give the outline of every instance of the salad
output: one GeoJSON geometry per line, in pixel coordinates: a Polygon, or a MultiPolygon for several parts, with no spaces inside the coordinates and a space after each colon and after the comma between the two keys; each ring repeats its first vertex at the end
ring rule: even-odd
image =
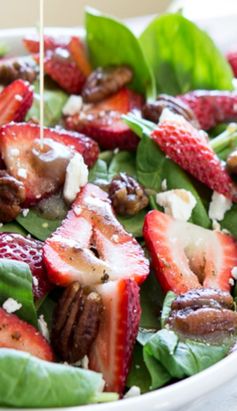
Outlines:
{"type": "Polygon", "coordinates": [[[236,289],[237,269],[237,95],[234,77],[237,73],[237,54],[232,51],[225,58],[208,35],[180,14],[165,14],[155,19],[138,38],[121,22],[88,8],[86,12],[85,42],[75,36],[44,37],[45,102],[44,141],[40,141],[39,110],[39,40],[37,36],[23,38],[26,56],[9,56],[1,44],[0,77],[0,151],[1,155],[0,190],[0,406],[33,408],[72,406],[112,401],[151,391],[195,374],[216,363],[235,350],[237,335],[236,289]]]}

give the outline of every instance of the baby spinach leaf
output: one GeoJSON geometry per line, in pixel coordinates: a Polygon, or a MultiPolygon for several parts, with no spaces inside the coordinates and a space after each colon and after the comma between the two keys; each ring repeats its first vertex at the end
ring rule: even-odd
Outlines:
{"type": "Polygon", "coordinates": [[[91,182],[98,185],[106,185],[109,183],[108,168],[106,161],[102,160],[103,159],[98,159],[95,164],[91,169],[89,173],[89,182],[91,182]]]}
{"type": "MultiPolygon", "coordinates": [[[[146,136],[143,136],[137,150],[137,157],[136,161],[137,165],[137,174],[139,182],[147,189],[149,189],[155,193],[160,192],[161,190],[162,181],[166,179],[167,186],[167,190],[176,189],[185,189],[193,194],[196,199],[197,204],[193,210],[190,222],[208,228],[210,227],[210,221],[206,210],[198,193],[194,187],[189,177],[178,165],[168,158],[163,153],[155,142],[146,136]]],[[[154,207],[156,201],[152,201],[152,206],[154,207]]]]}
{"type": "Polygon", "coordinates": [[[200,29],[193,23],[178,13],[176,14],[165,14],[152,21],[140,37],[140,42],[145,55],[153,71],[155,77],[158,92],[164,92],[173,95],[197,89],[218,89],[229,90],[233,89],[233,75],[230,67],[226,60],[207,33],[200,29]]]}
{"type": "Polygon", "coordinates": [[[36,238],[42,241],[44,241],[61,225],[62,219],[57,219],[53,220],[47,219],[40,214],[39,212],[32,208],[28,213],[26,217],[25,218],[22,214],[17,217],[17,221],[25,230],[36,238]]]}
{"type": "Polygon", "coordinates": [[[142,237],[143,233],[143,228],[146,212],[145,210],[141,210],[140,212],[133,216],[121,216],[117,215],[117,217],[120,222],[128,233],[130,233],[135,237],[142,237]]]}
{"type": "Polygon", "coordinates": [[[22,307],[16,313],[19,317],[37,327],[37,320],[36,311],[33,298],[32,285],[32,275],[28,264],[21,262],[13,260],[5,259],[0,259],[0,304],[2,305],[8,298],[12,298],[22,305],[22,307]]]}
{"type": "Polygon", "coordinates": [[[0,405],[5,407],[34,408],[63,407],[81,405],[109,399],[113,400],[118,398],[116,394],[106,394],[100,392],[103,385],[103,380],[102,375],[91,371],[57,363],[52,363],[41,360],[26,353],[18,351],[6,349],[0,349],[0,356],[1,381],[0,388],[0,405]]]}
{"type": "MultiPolygon", "coordinates": [[[[46,127],[50,127],[54,126],[59,123],[62,116],[62,110],[68,98],[68,96],[65,92],[60,89],[53,86],[47,86],[44,91],[44,103],[45,107],[44,114],[44,124],[46,127]]],[[[39,85],[38,81],[35,85],[34,101],[32,106],[27,115],[26,120],[34,118],[40,120],[40,106],[39,85]]]]}
{"type": "Polygon", "coordinates": [[[225,214],[224,218],[221,222],[221,227],[228,230],[237,240],[237,204],[233,204],[232,208],[228,211],[225,214]]]}
{"type": "Polygon", "coordinates": [[[168,319],[170,315],[172,302],[173,302],[176,297],[176,295],[174,292],[170,291],[166,294],[164,301],[162,309],[161,318],[161,327],[164,328],[165,324],[168,319]]]}
{"type": "Polygon", "coordinates": [[[145,350],[143,350],[143,354],[144,362],[150,375],[151,381],[150,389],[155,389],[163,386],[168,382],[170,381],[172,377],[171,376],[166,368],[151,355],[145,350]]]}
{"type": "Polygon", "coordinates": [[[155,98],[156,94],[154,78],[145,58],[138,40],[130,30],[122,23],[110,17],[102,15],[97,11],[88,8],[86,12],[86,27],[88,48],[91,60],[94,67],[102,66],[102,67],[114,65],[128,65],[133,71],[133,79],[131,83],[131,88],[137,92],[143,94],[149,97],[155,98]]]}
{"type": "Polygon", "coordinates": [[[0,228],[0,232],[7,232],[20,234],[24,236],[28,235],[27,234],[27,231],[20,225],[15,221],[12,221],[14,222],[3,224],[0,228]]]}
{"type": "Polygon", "coordinates": [[[137,342],[134,347],[133,354],[132,362],[129,374],[127,380],[126,385],[127,387],[138,386],[141,390],[142,394],[149,391],[152,384],[151,381],[150,375],[147,368],[146,364],[144,363],[143,354],[143,347],[137,342]]]}
{"type": "Polygon", "coordinates": [[[108,170],[110,179],[111,179],[116,175],[122,172],[126,173],[131,176],[136,177],[136,157],[134,153],[133,152],[125,151],[120,151],[114,155],[110,163],[108,170]]]}
{"type": "Polygon", "coordinates": [[[147,329],[153,329],[157,330],[160,329],[160,314],[164,298],[164,295],[158,282],[153,271],[152,270],[146,281],[142,284],[141,289],[141,300],[142,314],[140,323],[140,327],[147,329]]]}

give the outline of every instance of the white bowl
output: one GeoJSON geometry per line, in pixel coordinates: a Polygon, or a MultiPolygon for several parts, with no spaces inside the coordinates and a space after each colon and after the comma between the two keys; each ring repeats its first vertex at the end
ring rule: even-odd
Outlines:
{"type": "MultiPolygon", "coordinates": [[[[193,404],[201,398],[233,380],[237,375],[237,351],[223,360],[206,370],[194,376],[166,387],[141,396],[106,404],[90,405],[78,407],[64,408],[64,411],[78,409],[78,411],[123,411],[131,409],[138,411],[153,411],[157,410],[162,411],[173,411],[177,410],[181,407],[187,411],[187,405],[193,404]]],[[[221,27],[221,45],[234,44],[234,39],[237,39],[237,30],[236,21],[233,17],[229,19],[225,18],[204,20],[202,25],[207,29],[210,27],[213,34],[213,28],[221,27]],[[229,37],[224,37],[225,27],[229,28],[226,31],[229,37]]],[[[35,29],[22,29],[0,30],[0,42],[6,42],[10,47],[12,55],[19,55],[24,54],[24,49],[22,45],[22,38],[28,34],[35,33],[35,29]]],[[[83,31],[78,28],[55,28],[46,30],[48,34],[77,34],[83,36],[83,31]]],[[[136,20],[131,20],[133,26],[136,20]]],[[[2,410],[8,411],[10,409],[2,408],[2,410]]],[[[205,408],[199,408],[201,409],[208,410],[205,408]]]]}

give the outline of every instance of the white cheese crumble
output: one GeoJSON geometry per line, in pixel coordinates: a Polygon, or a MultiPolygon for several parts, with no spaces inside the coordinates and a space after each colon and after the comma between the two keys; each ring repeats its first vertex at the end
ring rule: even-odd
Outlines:
{"type": "Polygon", "coordinates": [[[221,231],[221,227],[217,220],[212,220],[212,226],[213,230],[217,231],[221,231]]]}
{"type": "Polygon", "coordinates": [[[24,179],[28,178],[27,177],[27,173],[26,169],[22,168],[21,167],[18,171],[18,173],[17,173],[19,177],[23,178],[24,179]]]}
{"type": "Polygon", "coordinates": [[[162,180],[161,185],[162,192],[163,191],[167,191],[168,186],[167,185],[167,181],[166,179],[162,180]]]}
{"type": "Polygon", "coordinates": [[[15,312],[22,308],[22,304],[17,302],[17,301],[12,298],[8,298],[3,304],[2,306],[5,311],[10,314],[15,312]]]}
{"type": "Polygon", "coordinates": [[[26,217],[28,214],[30,210],[26,208],[27,209],[23,209],[22,212],[23,217],[26,217]]]}
{"type": "Polygon", "coordinates": [[[83,104],[83,101],[81,96],[73,95],[71,95],[67,101],[65,105],[62,110],[64,115],[68,116],[72,115],[71,116],[80,112],[82,108],[83,104]]]}
{"type": "Polygon", "coordinates": [[[232,286],[234,286],[234,279],[232,278],[229,279],[229,284],[232,286]]]}
{"type": "Polygon", "coordinates": [[[49,333],[48,326],[45,320],[43,315],[41,314],[38,319],[38,323],[39,329],[44,338],[48,341],[49,341],[49,333]]]}
{"type": "Polygon", "coordinates": [[[88,168],[84,162],[82,155],[77,152],[70,161],[67,167],[66,172],[66,177],[65,181],[63,194],[64,198],[68,203],[72,203],[75,199],[80,190],[80,188],[86,185],[88,181],[88,168]]]}
{"type": "Polygon", "coordinates": [[[33,285],[36,287],[38,287],[39,283],[38,278],[34,276],[32,278],[33,285]]]}
{"type": "Polygon", "coordinates": [[[231,274],[234,279],[237,280],[237,266],[235,267],[233,267],[231,271],[231,274]]]}
{"type": "Polygon", "coordinates": [[[196,200],[192,193],[186,190],[182,189],[176,189],[158,193],[156,196],[156,203],[164,208],[165,213],[178,220],[184,221],[188,221],[192,214],[192,211],[196,205],[196,200]]]}
{"type": "Polygon", "coordinates": [[[135,397],[141,395],[141,391],[139,387],[134,385],[135,386],[132,386],[124,396],[123,398],[125,399],[135,397]]]}
{"type": "Polygon", "coordinates": [[[10,150],[10,154],[13,156],[19,156],[20,152],[19,149],[15,148],[13,148],[10,150]]]}
{"type": "Polygon", "coordinates": [[[232,201],[225,197],[225,196],[214,191],[212,197],[211,203],[210,204],[208,213],[209,217],[211,220],[222,221],[226,212],[231,209],[232,205],[232,201]]]}

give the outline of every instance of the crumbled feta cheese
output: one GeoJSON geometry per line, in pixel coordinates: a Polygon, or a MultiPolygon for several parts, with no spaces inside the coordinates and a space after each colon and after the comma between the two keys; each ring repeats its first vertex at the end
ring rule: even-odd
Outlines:
{"type": "Polygon", "coordinates": [[[43,222],[45,223],[42,223],[42,227],[44,228],[48,228],[49,224],[47,222],[43,222]]]}
{"type": "Polygon", "coordinates": [[[229,284],[232,286],[234,286],[234,279],[232,278],[229,279],[229,284]]]}
{"type": "Polygon", "coordinates": [[[80,96],[75,95],[71,95],[63,108],[63,114],[67,116],[71,116],[80,112],[82,108],[83,102],[82,97],[80,96]]]}
{"type": "Polygon", "coordinates": [[[233,267],[231,271],[231,274],[234,279],[237,280],[237,267],[233,267]]]}
{"type": "Polygon", "coordinates": [[[30,210],[28,209],[23,209],[22,212],[23,217],[26,217],[28,214],[30,210]]]}
{"type": "Polygon", "coordinates": [[[27,177],[27,173],[26,169],[22,168],[21,167],[18,171],[18,176],[24,179],[28,178],[27,177]]]}
{"type": "Polygon", "coordinates": [[[111,240],[116,243],[118,243],[119,239],[119,236],[117,234],[113,234],[115,235],[112,235],[111,240]]]}
{"type": "Polygon", "coordinates": [[[18,156],[20,153],[19,149],[15,148],[12,148],[10,151],[11,156],[18,156]]]}
{"type": "Polygon", "coordinates": [[[192,210],[196,205],[196,200],[192,193],[186,190],[182,189],[176,189],[158,193],[156,196],[156,200],[157,204],[163,207],[166,214],[167,214],[178,220],[188,221],[192,214],[192,210]]]}
{"type": "Polygon", "coordinates": [[[123,398],[126,399],[126,398],[130,398],[135,397],[141,395],[141,391],[139,387],[134,385],[135,386],[132,386],[124,396],[123,398]]]}
{"type": "Polygon", "coordinates": [[[167,187],[168,189],[167,185],[167,181],[165,178],[161,183],[161,187],[162,191],[167,191],[167,187]]]}
{"type": "Polygon", "coordinates": [[[0,228],[3,227],[3,223],[0,223],[0,228]]]}
{"type": "Polygon", "coordinates": [[[212,197],[211,203],[210,204],[208,213],[209,217],[211,220],[222,221],[226,212],[231,209],[232,205],[232,201],[225,197],[225,196],[214,191],[212,197]]]}
{"type": "Polygon", "coordinates": [[[39,329],[44,338],[48,341],[49,341],[49,333],[48,326],[45,320],[43,315],[41,314],[38,319],[38,323],[39,329]]]}
{"type": "Polygon", "coordinates": [[[17,301],[12,298],[8,298],[3,304],[2,306],[5,311],[10,314],[15,312],[22,308],[22,304],[17,302],[17,301]]]}
{"type": "Polygon", "coordinates": [[[33,284],[36,288],[39,284],[39,282],[37,278],[38,277],[33,276],[32,279],[33,284]]]}
{"type": "Polygon", "coordinates": [[[217,231],[221,231],[221,227],[217,220],[212,220],[212,226],[213,230],[217,231]]]}
{"type": "Polygon", "coordinates": [[[119,153],[119,148],[117,148],[119,147],[115,148],[113,152],[115,155],[119,153]]]}
{"type": "Polygon", "coordinates": [[[68,203],[72,203],[75,200],[76,196],[80,190],[80,188],[86,185],[88,181],[88,168],[84,162],[82,155],[78,153],[76,153],[70,161],[67,167],[66,172],[66,177],[64,186],[64,190],[63,192],[64,198],[68,203]]]}
{"type": "Polygon", "coordinates": [[[89,369],[89,360],[88,356],[85,355],[82,359],[81,362],[81,367],[85,369],[89,369]]]}

